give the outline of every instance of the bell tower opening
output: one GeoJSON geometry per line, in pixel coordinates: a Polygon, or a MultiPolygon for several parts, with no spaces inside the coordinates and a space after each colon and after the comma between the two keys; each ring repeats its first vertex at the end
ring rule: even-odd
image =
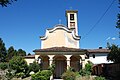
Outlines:
{"type": "Polygon", "coordinates": [[[67,24],[68,28],[70,29],[74,29],[75,34],[78,35],[78,28],[77,19],[77,15],[78,11],[76,10],[67,10],[66,12],[67,24]]]}

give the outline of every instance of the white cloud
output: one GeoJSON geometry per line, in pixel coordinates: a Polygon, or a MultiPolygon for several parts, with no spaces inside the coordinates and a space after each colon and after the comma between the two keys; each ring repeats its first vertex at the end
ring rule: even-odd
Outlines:
{"type": "Polygon", "coordinates": [[[115,40],[117,39],[114,37],[110,39],[115,40]]]}
{"type": "Polygon", "coordinates": [[[109,37],[105,40],[108,40],[112,37],[109,37]]]}

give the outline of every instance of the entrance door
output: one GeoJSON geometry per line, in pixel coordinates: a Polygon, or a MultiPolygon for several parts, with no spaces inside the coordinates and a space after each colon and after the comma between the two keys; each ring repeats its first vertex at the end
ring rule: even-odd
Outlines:
{"type": "Polygon", "coordinates": [[[66,68],[66,64],[65,60],[56,60],[55,63],[55,72],[54,77],[59,79],[60,77],[61,79],[61,75],[65,72],[66,68]]]}

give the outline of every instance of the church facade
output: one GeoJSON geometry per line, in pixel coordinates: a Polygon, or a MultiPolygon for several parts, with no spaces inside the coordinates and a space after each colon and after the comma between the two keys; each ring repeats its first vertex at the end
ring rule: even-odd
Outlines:
{"type": "Polygon", "coordinates": [[[105,49],[106,50],[101,49],[97,49],[96,53],[95,50],[93,50],[81,49],[79,44],[80,40],[81,37],[78,34],[78,25],[77,21],[78,11],[74,10],[67,10],[65,14],[66,14],[67,24],[67,26],[60,24],[56,25],[52,28],[51,29],[47,29],[45,35],[40,37],[41,41],[41,47],[40,49],[36,49],[32,52],[35,52],[35,55],[26,56],[25,59],[26,60],[28,64],[30,64],[34,61],[36,61],[40,64],[41,64],[43,70],[46,69],[53,64],[55,64],[55,70],[53,76],[53,78],[60,78],[63,73],[70,67],[74,69],[75,71],[79,71],[80,69],[84,68],[84,67],[88,60],[91,60],[93,56],[93,54],[96,55],[97,51],[100,52],[97,54],[102,54],[100,53],[106,54],[104,53],[108,54],[109,52],[109,50],[105,49]]]}

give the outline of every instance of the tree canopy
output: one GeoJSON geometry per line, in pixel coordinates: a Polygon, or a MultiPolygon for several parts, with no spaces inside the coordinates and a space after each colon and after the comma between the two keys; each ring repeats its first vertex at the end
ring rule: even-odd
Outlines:
{"type": "MultiPolygon", "coordinates": [[[[117,16],[117,20],[116,27],[117,28],[119,29],[119,37],[120,39],[120,10],[117,16]]],[[[120,0],[117,1],[119,1],[119,5],[118,8],[120,8],[120,0]]]]}
{"type": "Polygon", "coordinates": [[[13,46],[10,46],[12,47],[8,47],[10,48],[8,49],[6,57],[6,61],[8,61],[12,59],[12,57],[17,55],[17,51],[15,50],[13,46]]]}
{"type": "Polygon", "coordinates": [[[23,57],[19,56],[15,56],[9,61],[9,65],[11,69],[16,70],[16,73],[23,72],[25,71],[23,70],[26,70],[28,68],[27,63],[24,59],[23,57]]]}
{"type": "Polygon", "coordinates": [[[22,50],[24,49],[19,49],[17,50],[13,48],[15,47],[11,46],[7,49],[6,50],[5,44],[2,39],[1,37],[0,40],[0,62],[6,62],[7,60],[7,62],[12,59],[13,56],[23,56],[21,57],[26,56],[26,51],[22,50]]]}
{"type": "Polygon", "coordinates": [[[113,44],[111,44],[113,45],[108,48],[111,50],[107,57],[108,62],[109,61],[113,61],[115,63],[120,63],[120,49],[117,45],[113,44]]]}
{"type": "Polygon", "coordinates": [[[0,5],[3,7],[7,7],[7,5],[11,4],[13,2],[18,0],[0,0],[0,5]]]}
{"type": "Polygon", "coordinates": [[[6,50],[5,44],[1,38],[0,39],[0,62],[4,62],[5,61],[5,57],[7,53],[6,50]]]}

